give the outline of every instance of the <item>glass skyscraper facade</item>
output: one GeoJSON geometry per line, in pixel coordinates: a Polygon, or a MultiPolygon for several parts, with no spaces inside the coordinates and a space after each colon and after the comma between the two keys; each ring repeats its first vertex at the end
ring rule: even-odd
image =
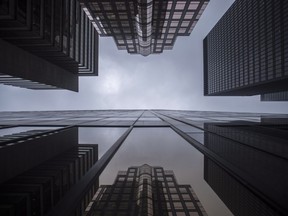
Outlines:
{"type": "MultiPolygon", "coordinates": [[[[264,95],[262,100],[273,100],[273,93],[275,98],[288,90],[288,30],[287,19],[288,5],[287,1],[272,1],[274,0],[262,1],[236,0],[211,31],[204,40],[204,95],[211,96],[237,96],[264,95]],[[270,96],[265,96],[265,94],[270,94],[270,96]]],[[[281,100],[286,100],[283,96],[281,100]]]]}
{"type": "Polygon", "coordinates": [[[79,2],[76,0],[60,0],[42,1],[24,0],[22,1],[13,0],[9,1],[0,1],[0,42],[1,51],[0,64],[1,68],[0,79],[0,83],[10,85],[32,89],[51,89],[60,88],[78,91],[78,76],[85,75],[98,75],[98,34],[79,2]]]}
{"type": "Polygon", "coordinates": [[[21,216],[40,215],[47,215],[52,214],[54,208],[60,208],[64,210],[64,215],[81,215],[96,191],[98,187],[99,182],[97,178],[90,181],[87,175],[98,160],[98,144],[88,144],[78,145],[78,132],[77,128],[44,127],[21,127],[12,129],[12,135],[7,128],[2,130],[1,137],[1,155],[0,202],[0,214],[4,216],[17,215],[21,216]],[[65,203],[69,197],[74,200],[74,208],[65,209],[65,203]],[[78,185],[83,185],[82,189],[78,185]],[[87,186],[88,182],[91,185],[87,186]]]}
{"type": "Polygon", "coordinates": [[[261,94],[261,101],[288,101],[288,91],[282,91],[284,92],[279,92],[271,93],[261,94]]]}
{"type": "Polygon", "coordinates": [[[195,0],[183,1],[179,0],[175,1],[170,0],[166,1],[162,0],[131,0],[127,1],[123,0],[112,1],[108,0],[96,0],[91,1],[81,0],[92,20],[100,36],[112,36],[119,50],[127,50],[128,53],[135,54],[140,54],[144,56],[147,56],[154,53],[161,53],[165,50],[172,49],[176,40],[177,36],[189,36],[196,24],[208,3],[208,0],[195,0]]]}
{"type": "MultiPolygon", "coordinates": [[[[287,215],[287,193],[288,165],[287,130],[288,116],[283,114],[268,114],[221,112],[181,111],[173,110],[86,110],[81,111],[0,112],[0,168],[1,172],[0,187],[0,209],[1,215],[8,212],[12,215],[26,215],[15,210],[33,208],[40,215],[82,215],[88,206],[97,211],[97,201],[91,204],[92,199],[98,197],[100,192],[104,195],[108,192],[112,196],[113,192],[106,191],[107,187],[118,188],[118,183],[122,185],[120,190],[125,190],[126,183],[130,185],[129,178],[133,180],[136,194],[126,197],[125,211],[127,202],[137,199],[137,192],[141,175],[136,175],[143,164],[152,173],[151,190],[162,195],[158,196],[152,212],[149,199],[145,205],[154,215],[162,214],[159,206],[166,202],[164,210],[168,215],[202,215],[194,201],[200,200],[207,214],[228,215],[287,215]],[[183,186],[191,191],[187,185],[191,185],[198,198],[193,201],[187,206],[183,195],[169,191],[172,184],[180,190],[183,186]],[[181,185],[176,186],[176,181],[171,172],[166,172],[162,168],[173,171],[181,185]],[[120,170],[126,170],[129,166],[128,172],[116,174],[120,170]],[[134,168],[134,176],[128,176],[134,168]],[[134,182],[133,177],[138,178],[138,183],[134,182]],[[35,199],[35,205],[30,203],[35,199]]],[[[111,211],[121,207],[117,204],[109,207],[111,211]]]]}

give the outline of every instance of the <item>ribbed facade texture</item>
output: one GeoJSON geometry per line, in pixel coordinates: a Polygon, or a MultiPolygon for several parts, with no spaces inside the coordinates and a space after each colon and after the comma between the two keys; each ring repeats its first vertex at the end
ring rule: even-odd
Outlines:
{"type": "Polygon", "coordinates": [[[204,40],[204,95],[213,96],[239,96],[263,94],[284,91],[288,91],[288,19],[286,15],[288,12],[288,1],[273,1],[275,0],[261,1],[236,0],[211,31],[204,40]]]}
{"type": "Polygon", "coordinates": [[[82,215],[86,207],[97,190],[100,182],[96,179],[87,187],[86,191],[81,191],[81,195],[77,195],[77,190],[83,179],[87,179],[85,176],[98,160],[98,145],[92,144],[84,144],[78,145],[78,132],[77,128],[69,128],[65,129],[57,127],[21,127],[12,129],[13,133],[6,129],[1,130],[0,145],[1,149],[0,153],[1,157],[0,200],[0,215],[6,216],[55,215],[50,213],[59,205],[62,206],[70,196],[75,199],[73,208],[70,207],[70,215],[82,215]],[[76,194],[77,199],[73,197],[76,194]]]}
{"type": "MultiPolygon", "coordinates": [[[[53,158],[21,174],[13,178],[1,185],[0,190],[0,202],[1,204],[0,209],[1,215],[21,215],[25,216],[34,215],[47,215],[55,205],[57,205],[67,192],[81,179],[97,160],[97,145],[81,145],[81,146],[72,148],[72,149],[53,158]]],[[[98,187],[98,182],[95,182],[86,195],[78,205],[75,211],[75,215],[82,215],[84,210],[82,206],[87,206],[93,195],[96,191],[98,187]]]]}
{"type": "Polygon", "coordinates": [[[21,87],[35,89],[44,89],[55,88],[61,88],[78,91],[78,75],[98,75],[98,34],[79,2],[75,0],[58,0],[44,1],[26,0],[20,1],[12,0],[10,1],[1,1],[0,6],[0,43],[3,56],[1,54],[1,73],[14,77],[14,79],[2,77],[0,83],[21,87]],[[44,70],[47,66],[49,70],[44,70]],[[54,81],[58,79],[62,82],[54,81]]]}
{"type": "Polygon", "coordinates": [[[287,186],[286,179],[288,176],[283,173],[287,171],[288,149],[286,144],[287,136],[286,131],[288,125],[263,124],[238,121],[240,122],[222,123],[206,123],[204,128],[213,133],[206,133],[204,145],[211,151],[236,167],[233,171],[236,175],[232,176],[213,161],[205,157],[204,168],[204,178],[211,187],[224,202],[234,215],[285,215],[286,208],[284,198],[288,194],[283,189],[287,186]],[[245,184],[238,183],[244,180],[243,179],[247,180],[254,190],[250,192],[245,184]],[[263,196],[260,199],[254,194],[258,192],[263,196]],[[268,197],[274,202],[269,201],[268,197]]]}
{"type": "Polygon", "coordinates": [[[261,94],[261,101],[288,101],[288,91],[284,91],[282,92],[271,93],[261,94]]]}
{"type": "Polygon", "coordinates": [[[190,185],[181,185],[177,183],[174,173],[170,170],[165,170],[161,167],[152,167],[146,164],[139,166],[131,167],[126,171],[120,171],[117,176],[113,185],[102,185],[98,190],[88,208],[86,209],[85,216],[116,215],[157,215],[161,216],[177,214],[178,215],[195,215],[203,216],[207,215],[199,200],[190,185]]]}
{"type": "Polygon", "coordinates": [[[89,13],[100,36],[112,36],[119,50],[127,50],[128,53],[135,54],[140,54],[144,56],[147,56],[154,53],[162,53],[163,50],[172,49],[176,40],[177,36],[189,36],[196,24],[208,3],[208,0],[204,0],[174,1],[170,0],[166,1],[162,0],[131,0],[127,1],[123,0],[112,1],[108,0],[90,0],[92,1],[81,0],[89,13]]]}
{"type": "MultiPolygon", "coordinates": [[[[178,184],[173,173],[165,170],[156,164],[131,167],[127,171],[119,173],[113,185],[102,183],[97,193],[93,194],[102,171],[109,170],[109,163],[122,147],[127,149],[126,141],[130,139],[130,147],[138,148],[142,142],[146,146],[146,138],[153,135],[156,145],[166,147],[169,141],[164,137],[173,135],[173,139],[169,145],[182,148],[176,140],[184,140],[186,147],[197,151],[202,157],[204,179],[213,190],[233,214],[243,216],[287,215],[288,167],[287,129],[288,117],[283,114],[271,114],[161,110],[84,110],[82,111],[9,112],[0,112],[0,214],[4,216],[8,210],[12,216],[28,215],[32,211],[48,216],[79,215],[86,209],[88,214],[100,215],[106,213],[125,215],[129,211],[133,215],[201,215],[203,210],[190,186],[178,184]],[[91,155],[96,155],[96,143],[101,150],[103,139],[109,140],[116,128],[119,134],[102,153],[97,161],[91,159],[91,155]],[[78,131],[86,131],[82,137],[90,146],[79,144],[78,131]],[[16,211],[16,209],[31,209],[25,214],[16,211]],[[29,203],[33,196],[36,205],[29,203]],[[92,141],[88,140],[89,135],[93,137],[92,141]]],[[[211,201],[210,197],[206,200],[198,194],[197,188],[193,186],[206,211],[207,202],[211,201]]],[[[185,175],[195,177],[191,171],[185,171],[185,175]]],[[[179,158],[180,160],[189,161],[189,158],[179,158]]],[[[177,163],[178,158],[171,158],[173,160],[177,163]]],[[[126,157],[121,153],[118,157],[126,157]]]]}

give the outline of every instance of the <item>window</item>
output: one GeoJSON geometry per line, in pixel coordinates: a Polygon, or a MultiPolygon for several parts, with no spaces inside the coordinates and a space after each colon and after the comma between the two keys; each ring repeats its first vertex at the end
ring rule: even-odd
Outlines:
{"type": "Polygon", "coordinates": [[[195,207],[193,203],[194,202],[185,202],[186,207],[189,209],[195,209],[195,207]]]}
{"type": "Polygon", "coordinates": [[[190,196],[188,195],[190,194],[182,194],[183,199],[186,200],[191,200],[190,196]]]}
{"type": "Polygon", "coordinates": [[[183,21],[181,25],[181,27],[188,27],[190,22],[188,21],[183,21]]]}
{"type": "Polygon", "coordinates": [[[166,177],[166,180],[169,181],[173,181],[173,178],[171,177],[166,177]]]}
{"type": "Polygon", "coordinates": [[[190,10],[196,10],[199,4],[200,3],[190,2],[190,4],[188,8],[190,10]]]}
{"type": "Polygon", "coordinates": [[[180,200],[179,195],[177,194],[172,194],[171,197],[173,201],[178,200],[180,200]]]}
{"type": "Polygon", "coordinates": [[[178,1],[175,8],[177,10],[183,10],[185,7],[186,2],[184,1],[178,1]]]}
{"type": "Polygon", "coordinates": [[[177,192],[176,188],[169,188],[170,193],[177,193],[177,192]]]}
{"type": "Polygon", "coordinates": [[[183,209],[183,207],[181,203],[182,202],[174,202],[173,204],[175,209],[183,209]]]}

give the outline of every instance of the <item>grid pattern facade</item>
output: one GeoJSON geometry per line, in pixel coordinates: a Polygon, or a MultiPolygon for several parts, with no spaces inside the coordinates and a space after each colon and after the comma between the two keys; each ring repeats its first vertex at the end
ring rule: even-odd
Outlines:
{"type": "MultiPolygon", "coordinates": [[[[81,145],[70,150],[32,169],[14,178],[13,178],[1,185],[0,194],[0,204],[1,202],[0,211],[1,215],[21,215],[25,216],[32,215],[46,215],[63,197],[84,175],[98,159],[97,145],[81,145]]],[[[91,200],[92,196],[96,191],[98,187],[98,182],[96,182],[83,200],[83,206],[87,206],[89,200],[91,200]]],[[[83,212],[83,210],[78,209],[79,212],[83,212]]],[[[78,208],[82,207],[80,203],[78,208]]]]}
{"type": "Polygon", "coordinates": [[[101,1],[97,0],[95,1],[82,1],[84,3],[94,20],[94,24],[100,36],[112,36],[119,50],[127,50],[129,53],[134,54],[138,53],[144,56],[154,53],[162,53],[163,50],[172,49],[176,40],[177,36],[189,36],[196,24],[208,3],[208,0],[171,1],[155,0],[132,0],[126,1],[122,0],[112,1],[107,0],[101,1]]]}
{"type": "Polygon", "coordinates": [[[287,19],[288,5],[287,1],[272,1],[274,0],[262,1],[236,0],[207,36],[204,40],[204,95],[251,95],[287,90],[288,68],[288,30],[287,19]]]}
{"type": "Polygon", "coordinates": [[[41,138],[41,135],[49,133],[47,135],[52,134],[54,133],[49,130],[40,129],[38,130],[30,130],[17,133],[9,134],[5,134],[0,137],[0,142],[1,148],[8,147],[9,145],[7,147],[7,141],[13,141],[13,144],[10,143],[10,145],[15,145],[19,144],[16,142],[20,141],[20,142],[26,139],[28,139],[32,136],[34,136],[38,135],[39,138],[41,138]]]}
{"type": "Polygon", "coordinates": [[[161,167],[152,167],[146,164],[139,167],[130,167],[127,172],[121,170],[118,174],[113,185],[105,186],[100,186],[91,203],[86,210],[86,216],[107,215],[157,215],[161,216],[168,215],[207,215],[205,211],[191,187],[190,185],[178,185],[175,177],[173,171],[165,170],[161,167]]]}
{"type": "MultiPolygon", "coordinates": [[[[0,19],[0,38],[26,51],[62,68],[70,73],[81,75],[98,75],[98,34],[88,17],[79,3],[75,0],[62,0],[42,1],[28,0],[20,1],[12,0],[10,1],[1,1],[0,6],[1,10],[0,19]]],[[[31,88],[24,81],[22,87],[31,88]]],[[[9,71],[5,71],[6,74],[12,75],[9,71]]],[[[36,81],[31,78],[31,84],[36,81]]],[[[41,88],[40,84],[35,88],[41,88]]]]}
{"type": "Polygon", "coordinates": [[[70,211],[69,215],[82,215],[86,207],[92,198],[99,186],[99,182],[97,177],[91,182],[88,188],[82,191],[80,196],[78,195],[76,199],[73,195],[80,185],[83,185],[83,180],[87,181],[86,176],[93,168],[98,161],[98,145],[92,144],[84,144],[78,145],[78,129],[72,127],[68,128],[54,127],[1,127],[0,136],[0,157],[1,162],[0,167],[1,171],[0,186],[0,215],[19,216],[40,215],[58,215],[50,212],[60,204],[60,208],[68,197],[73,198],[74,208],[69,207],[70,211]]]}
{"type": "Polygon", "coordinates": [[[226,172],[214,162],[206,157],[204,160],[204,178],[210,186],[217,194],[228,207],[234,215],[252,216],[257,215],[280,215],[277,213],[266,205],[257,196],[242,185],[234,178],[226,172]]]}
{"type": "Polygon", "coordinates": [[[265,94],[261,94],[261,101],[288,101],[288,91],[282,91],[284,92],[269,93],[265,94]]]}
{"type": "Polygon", "coordinates": [[[4,74],[0,74],[0,84],[10,85],[13,86],[25,88],[32,89],[56,89],[57,87],[51,85],[45,84],[30,80],[25,79],[18,77],[16,77],[4,74]]]}
{"type": "Polygon", "coordinates": [[[241,173],[241,178],[248,179],[250,184],[253,185],[254,189],[260,191],[265,196],[261,199],[257,198],[253,192],[249,191],[245,185],[236,181],[235,178],[222,169],[214,162],[207,158],[205,159],[204,168],[204,178],[212,188],[227,205],[234,215],[283,215],[283,207],[285,203],[286,192],[282,191],[286,184],[287,175],[282,173],[281,167],[287,167],[288,149],[286,145],[287,133],[287,124],[281,127],[271,124],[248,123],[242,122],[233,122],[228,124],[222,123],[207,123],[204,128],[211,133],[206,133],[205,138],[205,146],[210,150],[215,153],[228,162],[236,166],[235,173],[241,173]],[[270,197],[274,202],[275,206],[271,206],[266,202],[270,202],[265,197],[270,197]],[[237,196],[231,191],[237,191],[237,196]],[[232,187],[239,188],[233,190],[232,187]],[[277,138],[275,136],[277,130],[277,138]],[[280,170],[277,172],[274,170],[280,170]]]}

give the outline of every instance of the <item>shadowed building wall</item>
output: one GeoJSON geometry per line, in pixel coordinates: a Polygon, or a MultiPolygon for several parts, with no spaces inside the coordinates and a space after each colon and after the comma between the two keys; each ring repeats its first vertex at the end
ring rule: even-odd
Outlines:
{"type": "Polygon", "coordinates": [[[38,130],[29,130],[24,132],[7,135],[2,138],[0,142],[1,146],[0,157],[0,171],[1,169],[0,183],[1,183],[43,162],[69,149],[78,144],[78,133],[77,128],[73,128],[59,131],[60,130],[47,130],[39,128],[38,130]]]}
{"type": "Polygon", "coordinates": [[[288,12],[288,1],[276,1],[272,0],[262,1],[236,0],[211,31],[204,40],[204,95],[209,96],[245,96],[287,91],[288,87],[288,19],[286,15],[288,12]]]}
{"type": "Polygon", "coordinates": [[[284,92],[279,92],[271,93],[261,94],[261,101],[288,101],[288,91],[282,91],[284,92]]]}
{"type": "Polygon", "coordinates": [[[219,196],[231,211],[236,215],[242,216],[251,215],[286,215],[287,211],[286,201],[288,197],[287,192],[287,170],[288,148],[286,144],[287,136],[287,125],[281,126],[271,122],[259,124],[250,122],[238,121],[240,122],[222,123],[207,123],[204,128],[209,132],[205,133],[205,146],[214,153],[220,156],[227,164],[231,164],[234,168],[227,171],[217,164],[217,162],[205,157],[204,162],[204,178],[211,187],[219,196]]]}
{"type": "MultiPolygon", "coordinates": [[[[55,205],[57,205],[61,199],[62,200],[66,193],[78,183],[85,175],[88,171],[98,160],[98,145],[80,145],[74,147],[31,169],[7,181],[0,186],[0,211],[1,215],[17,216],[42,215],[47,215],[55,205]]],[[[93,195],[97,190],[99,182],[96,180],[79,204],[71,207],[75,213],[72,215],[82,215],[84,210],[83,207],[87,206],[93,195]]]]}
{"type": "Polygon", "coordinates": [[[75,0],[58,0],[44,1],[26,0],[20,1],[13,0],[9,1],[2,1],[0,4],[0,38],[9,43],[0,42],[1,52],[9,61],[2,60],[0,67],[0,75],[1,83],[5,84],[34,89],[46,89],[61,88],[74,91],[78,91],[78,76],[85,75],[98,75],[98,34],[88,17],[79,3],[75,0]],[[2,74],[9,75],[8,78],[2,74]]]}
{"type": "Polygon", "coordinates": [[[11,133],[10,128],[6,128],[6,132],[0,138],[0,168],[1,172],[0,197],[0,215],[18,216],[43,215],[48,215],[56,208],[60,208],[72,198],[73,204],[69,208],[69,212],[61,215],[82,215],[86,207],[92,198],[99,185],[98,175],[91,180],[87,176],[94,168],[98,161],[98,144],[84,144],[78,145],[78,127],[67,128],[31,127],[20,127],[14,128],[17,133],[11,133]],[[80,192],[76,191],[80,188],[80,192]]]}

